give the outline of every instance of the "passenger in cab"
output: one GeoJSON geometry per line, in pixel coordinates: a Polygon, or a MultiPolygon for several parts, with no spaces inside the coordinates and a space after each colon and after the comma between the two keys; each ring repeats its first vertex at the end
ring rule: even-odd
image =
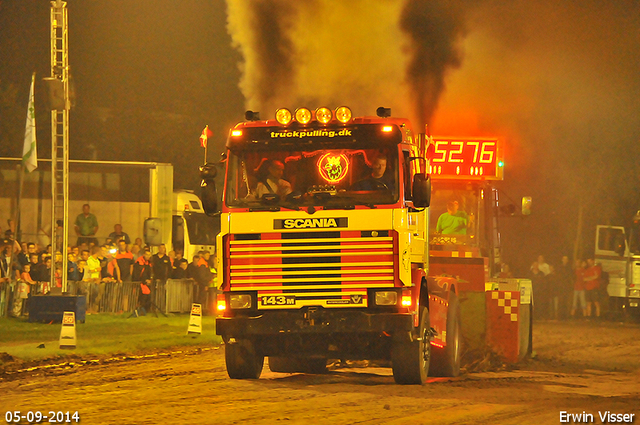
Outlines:
{"type": "Polygon", "coordinates": [[[447,212],[441,214],[437,221],[436,232],[443,234],[450,234],[467,235],[467,227],[469,222],[469,218],[466,212],[462,211],[459,211],[459,206],[458,202],[454,200],[447,203],[447,212]]]}
{"type": "Polygon", "coordinates": [[[264,195],[268,193],[275,194],[282,198],[283,198],[292,192],[292,188],[290,183],[282,178],[284,171],[284,165],[281,161],[275,160],[267,160],[260,168],[258,178],[259,179],[255,191],[255,196],[258,200],[264,195]]]}
{"type": "Polygon", "coordinates": [[[352,186],[351,190],[358,191],[384,190],[385,189],[390,191],[394,184],[384,175],[387,169],[387,157],[383,155],[379,155],[372,161],[371,174],[364,179],[357,182],[352,186]]]}

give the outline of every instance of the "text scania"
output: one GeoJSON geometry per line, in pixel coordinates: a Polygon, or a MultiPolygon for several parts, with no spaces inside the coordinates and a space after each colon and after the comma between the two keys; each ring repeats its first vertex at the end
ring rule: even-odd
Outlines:
{"type": "Polygon", "coordinates": [[[352,131],[348,129],[342,129],[338,131],[332,130],[318,129],[320,130],[310,130],[279,132],[271,132],[271,138],[293,138],[316,137],[330,137],[330,138],[338,136],[341,137],[350,136],[352,135],[352,131]]]}
{"type": "Polygon", "coordinates": [[[319,219],[288,219],[284,220],[284,228],[288,229],[295,228],[326,228],[339,227],[335,219],[331,218],[323,218],[319,219]]]}

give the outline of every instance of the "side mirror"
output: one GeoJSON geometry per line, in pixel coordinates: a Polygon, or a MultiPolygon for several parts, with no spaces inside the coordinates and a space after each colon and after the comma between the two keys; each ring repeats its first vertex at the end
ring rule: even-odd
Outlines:
{"type": "Polygon", "coordinates": [[[530,215],[531,213],[532,201],[532,197],[528,196],[529,197],[523,197],[522,200],[522,215],[530,215]]]}
{"type": "Polygon", "coordinates": [[[431,194],[431,182],[429,176],[425,174],[415,174],[412,187],[412,193],[413,203],[414,207],[419,208],[426,208],[430,206],[431,194]]]}
{"type": "Polygon", "coordinates": [[[206,214],[211,216],[218,212],[218,206],[217,193],[214,179],[217,173],[217,170],[214,163],[213,165],[208,163],[199,167],[201,180],[201,201],[206,214]]]}
{"type": "Polygon", "coordinates": [[[162,244],[162,224],[160,218],[149,218],[144,221],[144,226],[143,233],[145,244],[152,246],[157,246],[162,244]]]}

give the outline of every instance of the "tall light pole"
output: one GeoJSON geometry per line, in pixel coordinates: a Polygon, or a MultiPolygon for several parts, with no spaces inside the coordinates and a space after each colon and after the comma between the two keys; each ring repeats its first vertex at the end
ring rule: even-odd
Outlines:
{"type": "Polygon", "coordinates": [[[52,147],[51,180],[52,201],[51,216],[51,240],[52,250],[51,285],[55,286],[56,253],[60,252],[62,256],[62,291],[67,292],[67,255],[69,218],[68,213],[69,129],[69,111],[70,107],[69,90],[68,33],[68,14],[66,1],[54,0],[51,4],[51,80],[53,86],[58,87],[57,96],[61,101],[58,105],[52,105],[51,111],[52,123],[52,147]],[[57,222],[62,221],[62,225],[59,229],[57,222]]]}

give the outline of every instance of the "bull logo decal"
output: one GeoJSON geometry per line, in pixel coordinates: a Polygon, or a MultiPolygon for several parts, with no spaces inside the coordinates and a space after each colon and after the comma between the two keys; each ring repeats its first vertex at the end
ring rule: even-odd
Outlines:
{"type": "Polygon", "coordinates": [[[336,184],[340,182],[347,174],[349,163],[348,158],[343,154],[338,154],[328,153],[323,155],[318,162],[318,169],[322,177],[327,183],[336,184]]]}

